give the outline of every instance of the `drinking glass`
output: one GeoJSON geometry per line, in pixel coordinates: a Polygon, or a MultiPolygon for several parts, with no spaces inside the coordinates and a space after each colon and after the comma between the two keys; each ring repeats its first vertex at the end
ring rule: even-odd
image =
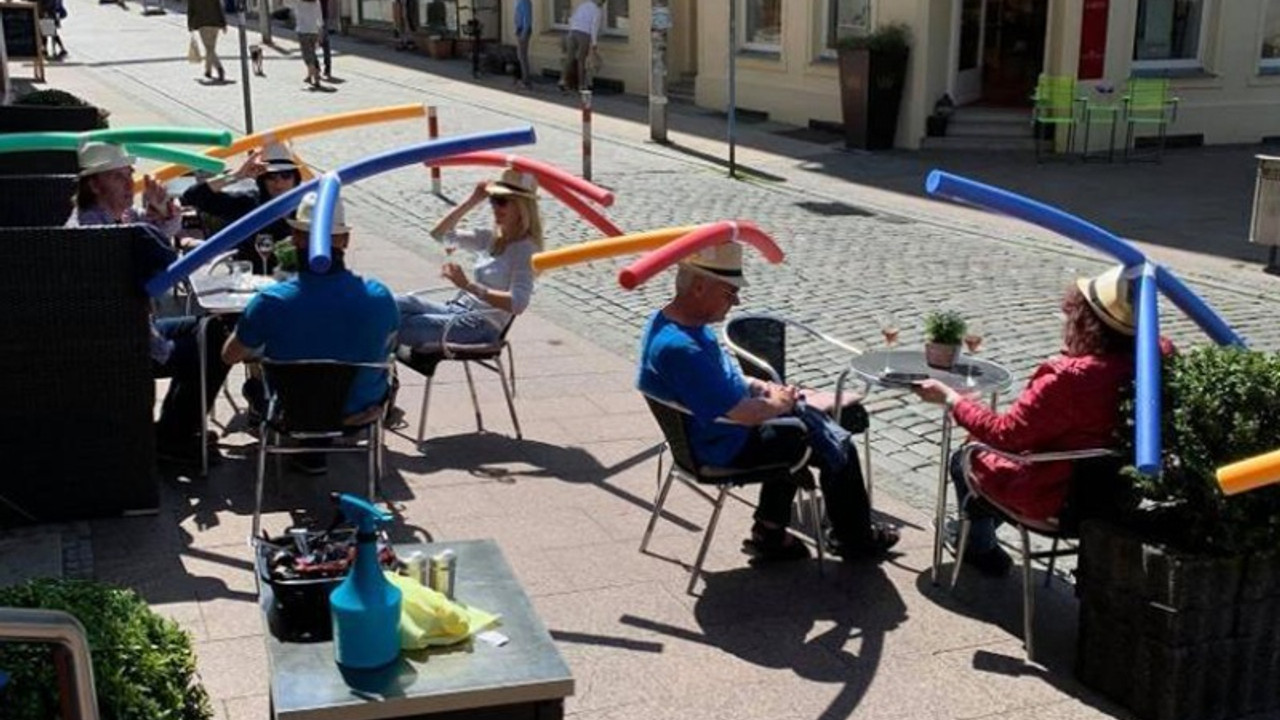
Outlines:
{"type": "Polygon", "coordinates": [[[253,266],[251,262],[247,261],[234,261],[229,264],[231,281],[231,288],[238,290],[245,290],[250,289],[253,266]]]}
{"type": "Polygon", "coordinates": [[[891,312],[886,311],[879,314],[877,320],[886,345],[885,364],[883,371],[884,374],[891,372],[890,360],[892,351],[899,334],[900,328],[896,318],[891,312]]]}
{"type": "Polygon", "coordinates": [[[968,388],[977,385],[972,373],[973,367],[973,358],[977,353],[984,338],[984,331],[980,322],[971,320],[967,324],[966,330],[963,339],[964,344],[968,352],[969,358],[966,364],[966,377],[965,384],[968,388]]]}
{"type": "Polygon", "coordinates": [[[272,235],[268,234],[258,234],[255,238],[255,248],[262,259],[263,274],[269,274],[269,259],[273,254],[275,245],[275,241],[272,235]]]}

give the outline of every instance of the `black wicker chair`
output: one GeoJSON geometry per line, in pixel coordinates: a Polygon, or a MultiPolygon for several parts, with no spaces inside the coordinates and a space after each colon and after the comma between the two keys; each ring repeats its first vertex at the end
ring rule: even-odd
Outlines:
{"type": "Polygon", "coordinates": [[[77,175],[0,175],[0,227],[61,227],[72,213],[73,199],[77,186],[77,175]]]}
{"type": "Polygon", "coordinates": [[[149,353],[148,301],[139,286],[142,270],[136,263],[152,240],[139,227],[0,229],[0,304],[6,315],[0,326],[0,420],[0,526],[156,511],[158,505],[152,416],[155,392],[149,353]]]}

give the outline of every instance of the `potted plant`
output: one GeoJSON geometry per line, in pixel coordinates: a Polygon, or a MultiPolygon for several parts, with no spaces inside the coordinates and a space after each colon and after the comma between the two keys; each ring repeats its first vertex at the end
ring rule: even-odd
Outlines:
{"type": "MultiPolygon", "coordinates": [[[[90,581],[43,578],[0,589],[0,606],[64,610],[75,616],[85,628],[90,648],[100,717],[104,720],[131,718],[170,718],[174,720],[208,720],[214,715],[209,697],[197,678],[196,659],[188,634],[171,620],[154,613],[134,591],[90,581]]],[[[0,643],[0,669],[10,674],[8,686],[0,697],[0,716],[10,720],[43,720],[60,716],[58,675],[48,645],[21,643],[0,643]]]]}
{"type": "Polygon", "coordinates": [[[1126,473],[1142,502],[1138,509],[1112,522],[1089,521],[1083,525],[1077,589],[1081,609],[1076,672],[1081,681],[1131,709],[1137,716],[1154,720],[1237,717],[1280,710],[1280,633],[1275,632],[1280,618],[1280,485],[1232,496],[1222,494],[1215,479],[1215,468],[1280,447],[1280,355],[1250,352],[1239,348],[1207,347],[1169,359],[1164,369],[1161,473],[1144,477],[1131,468],[1126,473]]]}
{"type": "Polygon", "coordinates": [[[953,367],[966,329],[966,324],[960,313],[954,310],[940,310],[929,313],[925,319],[925,335],[926,341],[925,350],[926,362],[931,367],[948,370],[953,367]]]}
{"type": "MultiPolygon", "coordinates": [[[[28,93],[18,98],[12,105],[0,106],[0,133],[65,131],[76,132],[106,128],[108,112],[92,105],[70,93],[53,88],[28,93]]],[[[35,151],[0,155],[0,174],[61,174],[78,172],[76,154],[63,151],[35,151]]]]}
{"type": "Polygon", "coordinates": [[[432,59],[440,60],[451,59],[454,55],[454,48],[455,42],[454,38],[441,34],[434,34],[428,36],[426,40],[426,47],[427,53],[432,59]]]}
{"type": "Polygon", "coordinates": [[[887,149],[893,147],[909,55],[910,33],[906,24],[882,25],[870,34],[844,37],[837,44],[842,111],[847,147],[863,149],[887,149]]]}

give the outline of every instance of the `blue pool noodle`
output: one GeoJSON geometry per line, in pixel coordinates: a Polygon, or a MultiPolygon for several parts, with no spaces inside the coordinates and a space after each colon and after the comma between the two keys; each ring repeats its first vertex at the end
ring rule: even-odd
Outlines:
{"type": "Polygon", "coordinates": [[[1246,345],[1245,341],[1193,291],[1171,272],[1162,266],[1156,266],[1156,279],[1159,289],[1181,310],[1196,323],[1212,339],[1220,345],[1233,345],[1242,347],[1246,345]]]}
{"type": "MultiPolygon", "coordinates": [[[[155,297],[167,292],[172,286],[220,254],[232,248],[241,241],[293,211],[305,194],[318,188],[319,180],[314,178],[281,195],[235,221],[150,279],[145,287],[149,295],[155,297]]],[[[345,184],[393,169],[458,154],[536,142],[536,135],[531,125],[521,128],[464,135],[428,141],[360,160],[336,172],[340,179],[345,184]]]]}
{"type": "Polygon", "coordinates": [[[320,178],[317,199],[310,229],[308,252],[308,263],[312,271],[318,273],[327,273],[331,265],[333,210],[338,200],[341,188],[341,181],[336,173],[327,173],[320,178]]]}
{"type": "Polygon", "coordinates": [[[1161,390],[1161,361],[1156,272],[1152,265],[1144,264],[1135,282],[1136,310],[1135,403],[1135,464],[1140,472],[1150,475],[1158,474],[1161,466],[1160,410],[1161,390]]]}

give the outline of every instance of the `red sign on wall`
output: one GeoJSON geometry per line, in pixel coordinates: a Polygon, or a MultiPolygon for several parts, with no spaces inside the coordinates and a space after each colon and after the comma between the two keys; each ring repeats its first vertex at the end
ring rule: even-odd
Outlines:
{"type": "Polygon", "coordinates": [[[1104,71],[1109,5],[1109,0],[1084,0],[1083,5],[1077,79],[1097,79],[1104,77],[1104,71]]]}

